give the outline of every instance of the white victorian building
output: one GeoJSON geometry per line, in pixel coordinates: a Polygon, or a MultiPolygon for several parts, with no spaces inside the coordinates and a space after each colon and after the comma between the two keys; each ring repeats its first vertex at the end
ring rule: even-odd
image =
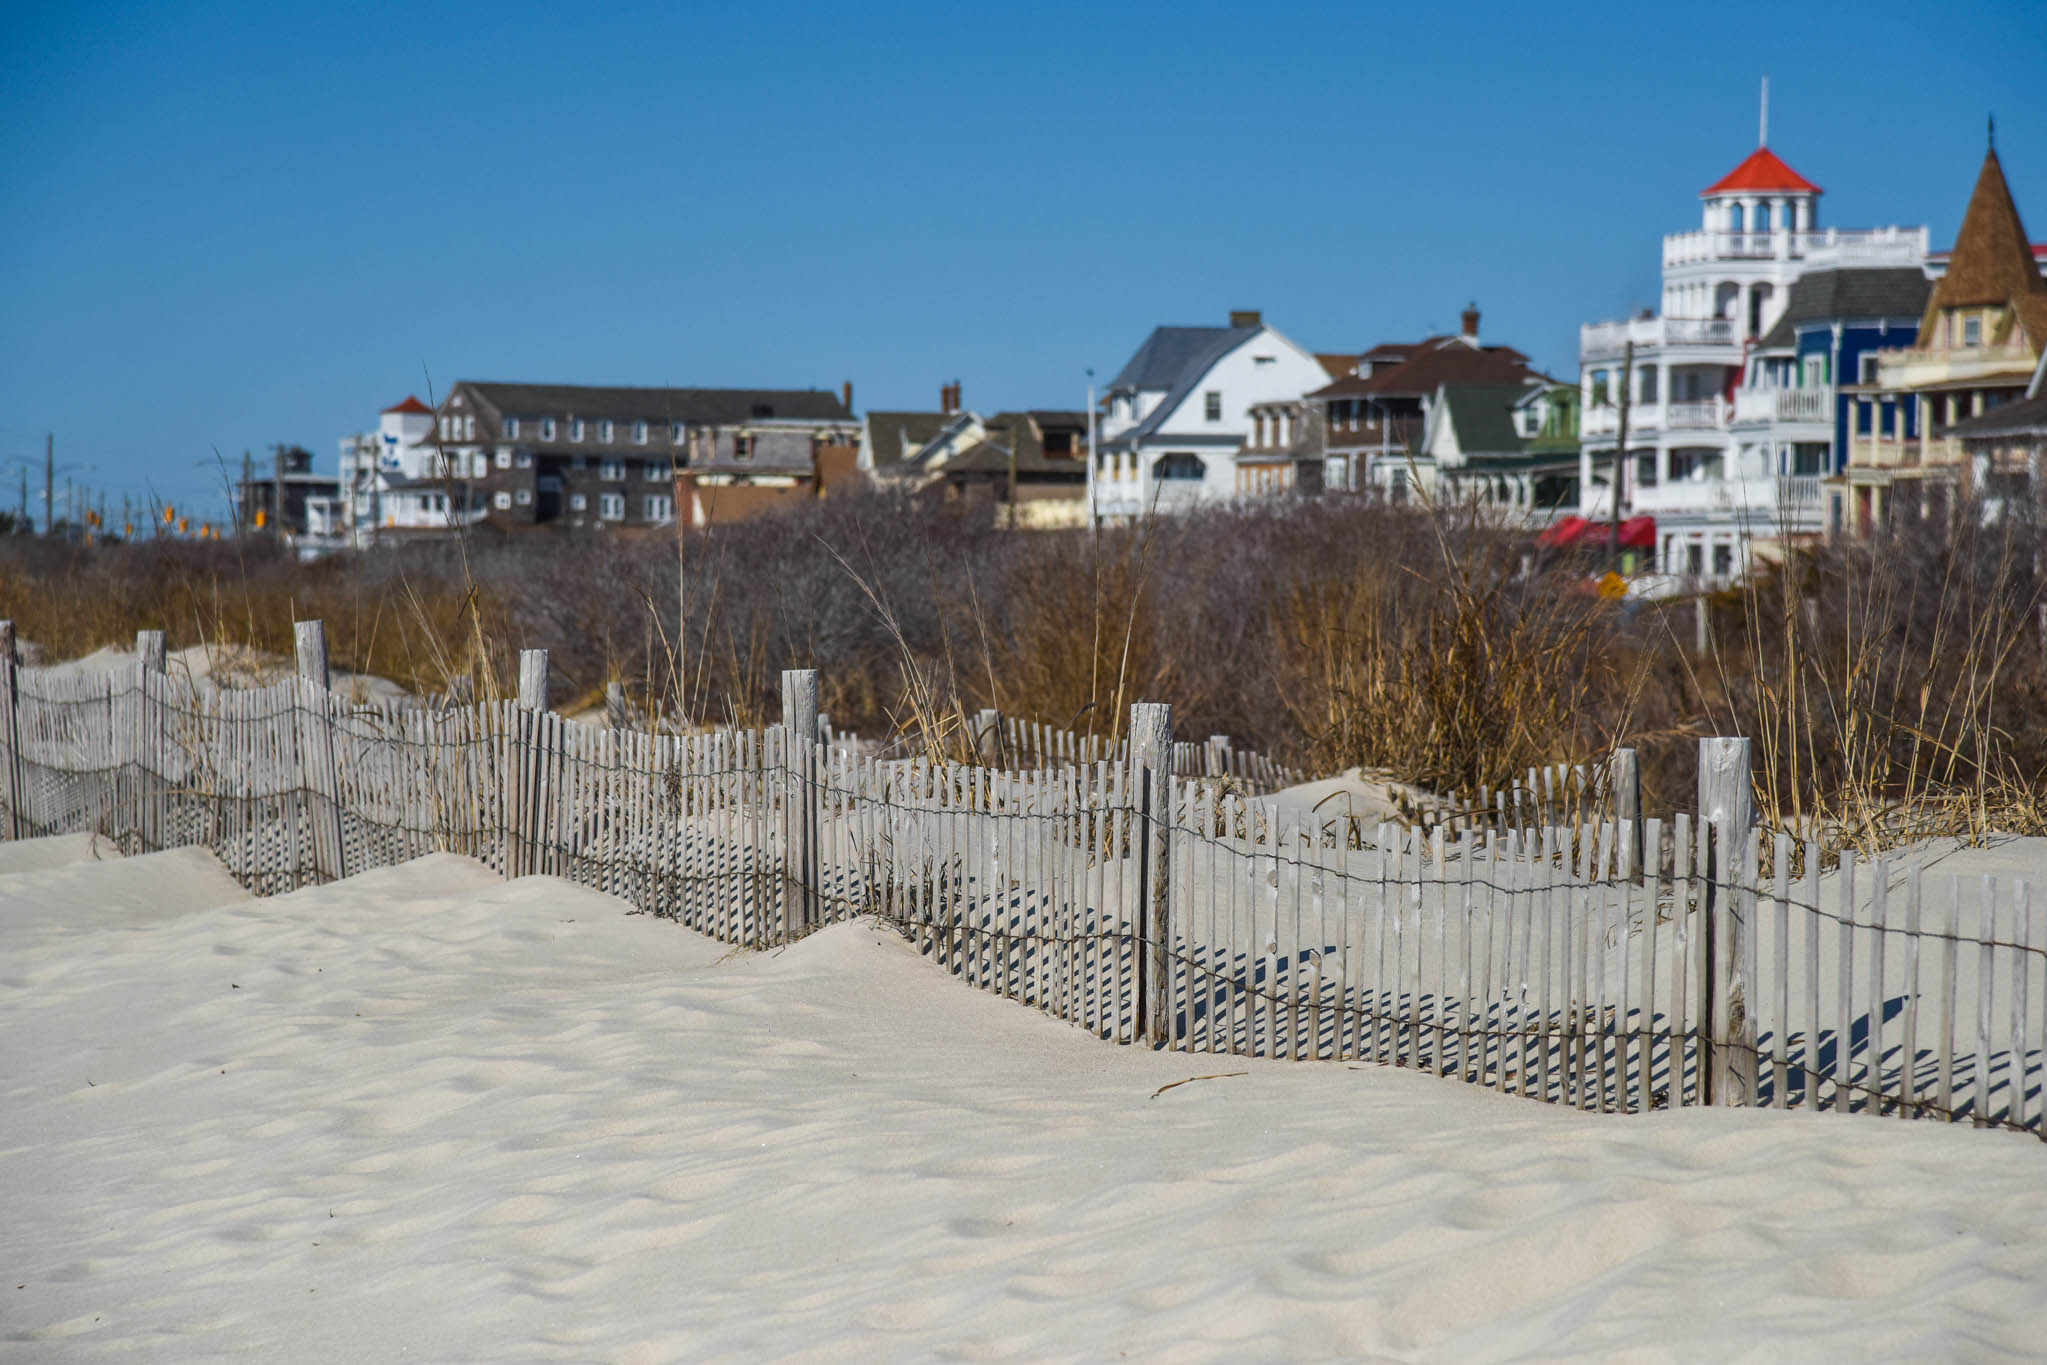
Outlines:
{"type": "MultiPolygon", "coordinates": [[[[1108,387],[1087,492],[1094,517],[1120,520],[1230,499],[1239,493],[1238,462],[1257,426],[1253,409],[1277,402],[1297,403],[1302,395],[1325,384],[1330,376],[1317,357],[1263,322],[1258,311],[1232,312],[1229,327],[1157,327],[1108,387]]],[[[1280,445],[1291,443],[1290,432],[1280,434],[1280,445]]]]}
{"type": "Polygon", "coordinates": [[[1621,386],[1627,384],[1630,402],[1623,496],[1624,515],[1656,519],[1655,569],[1725,582],[1746,572],[1752,543],[1822,532],[1821,469],[1795,451],[1831,434],[1832,393],[1803,397],[1782,415],[1810,423],[1782,443],[1737,440],[1735,425],[1760,413],[1737,405],[1737,391],[1752,351],[1782,316],[1794,282],[1809,271],[1847,267],[1924,267],[1929,242],[1925,228],[1846,231],[1819,226],[1820,189],[1763,146],[1702,193],[1701,225],[1697,230],[1667,235],[1662,244],[1662,312],[1581,327],[1580,513],[1591,519],[1610,517],[1621,386]]]}

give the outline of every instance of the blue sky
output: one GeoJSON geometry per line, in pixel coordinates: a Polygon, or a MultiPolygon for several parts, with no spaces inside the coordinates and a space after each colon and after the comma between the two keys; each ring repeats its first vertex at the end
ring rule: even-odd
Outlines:
{"type": "MultiPolygon", "coordinates": [[[[1824,224],[1930,224],[1938,246],[1951,240],[1981,156],[1986,112],[2034,240],[2047,239],[2047,27],[2037,3],[1820,6],[1041,5],[1037,6],[116,5],[14,1],[0,19],[0,458],[40,458],[46,431],[83,483],[219,504],[212,456],[296,441],[332,467],[336,440],[403,396],[465,378],[736,386],[855,386],[857,407],[929,407],[952,378],[975,407],[1080,405],[1089,368],[1111,375],[1154,324],[1222,322],[1229,308],[1255,308],[1302,344],[1334,351],[1451,328],[1467,299],[1481,304],[1487,338],[1515,343],[1555,373],[1574,373],[1576,325],[1656,302],[1659,236],[1696,225],[1697,193],[1754,147],[1758,77],[1772,77],[1771,146],[1826,190],[1824,224]]],[[[16,469],[0,464],[0,505],[11,505],[16,469]]]]}

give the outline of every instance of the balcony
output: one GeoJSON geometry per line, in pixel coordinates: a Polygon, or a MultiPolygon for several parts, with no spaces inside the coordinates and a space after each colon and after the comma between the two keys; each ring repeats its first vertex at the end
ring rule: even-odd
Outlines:
{"type": "Polygon", "coordinates": [[[1861,231],[1825,230],[1745,233],[1695,231],[1665,236],[1662,262],[1665,268],[1723,260],[1801,260],[1812,266],[1919,265],[1928,253],[1928,229],[1891,227],[1861,231]]]}
{"type": "Polygon", "coordinates": [[[2025,385],[2038,359],[2039,351],[2022,343],[1966,347],[1890,349],[1878,352],[1877,388],[1886,390],[1909,389],[1983,381],[1999,381],[2025,385]]]}
{"type": "Polygon", "coordinates": [[[1736,392],[1732,420],[1737,423],[1789,423],[1798,422],[1831,424],[1834,412],[1834,390],[1829,386],[1787,389],[1741,389],[1736,392]]]}
{"type": "Polygon", "coordinates": [[[1733,347],[1737,340],[1734,320],[1729,318],[1691,318],[1651,317],[1589,324],[1581,327],[1581,359],[1586,362],[1620,356],[1627,342],[1632,341],[1639,357],[1645,351],[1667,347],[1733,347]]]}
{"type": "MultiPolygon", "coordinates": [[[[1631,441],[1637,435],[1647,436],[1663,431],[1717,431],[1725,428],[1729,408],[1721,399],[1704,400],[1636,404],[1631,406],[1629,416],[1631,441]]],[[[1619,415],[1617,406],[1610,403],[1588,409],[1581,418],[1580,429],[1581,438],[1618,436],[1619,415]]]]}
{"type": "Polygon", "coordinates": [[[1787,521],[1819,507],[1822,495],[1820,475],[1764,476],[1734,479],[1710,478],[1680,479],[1656,486],[1632,489],[1629,498],[1632,511],[1638,514],[1739,514],[1762,520],[1784,513],[1787,521]]]}

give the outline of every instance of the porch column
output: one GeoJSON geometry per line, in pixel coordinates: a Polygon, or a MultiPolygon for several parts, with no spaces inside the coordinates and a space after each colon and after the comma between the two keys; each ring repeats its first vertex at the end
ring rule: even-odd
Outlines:
{"type": "Polygon", "coordinates": [[[1581,514],[1590,509],[1594,490],[1593,477],[1593,457],[1589,449],[1581,444],[1579,461],[1580,471],[1580,505],[1579,510],[1581,514]]]}

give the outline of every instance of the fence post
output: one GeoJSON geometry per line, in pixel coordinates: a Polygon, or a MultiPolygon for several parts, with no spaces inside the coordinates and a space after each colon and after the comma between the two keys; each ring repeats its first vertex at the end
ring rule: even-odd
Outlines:
{"type": "Polygon", "coordinates": [[[1625,855],[1631,859],[1622,875],[1631,876],[1645,866],[1644,855],[1640,771],[1637,751],[1632,748],[1618,748],[1612,755],[1609,772],[1609,781],[1614,819],[1623,831],[1629,831],[1624,846],[1625,855]]]}
{"type": "Polygon", "coordinates": [[[624,731],[630,728],[630,710],[623,684],[617,681],[607,682],[605,690],[605,706],[606,724],[609,729],[624,731]]]}
{"type": "Polygon", "coordinates": [[[311,826],[315,877],[326,882],[346,876],[343,827],[327,645],[322,620],[295,622],[294,639],[299,686],[297,711],[301,772],[310,774],[308,815],[311,826]]]}
{"type": "Polygon", "coordinates": [[[506,766],[504,806],[507,853],[504,875],[509,879],[537,871],[538,823],[542,815],[538,789],[538,718],[548,707],[550,654],[546,649],[523,649],[519,657],[519,682],[510,760],[506,766]]]}
{"type": "Polygon", "coordinates": [[[1717,737],[1699,740],[1698,785],[1698,819],[1710,831],[1703,922],[1706,936],[1708,1049],[1706,1102],[1713,1105],[1751,1106],[1756,1097],[1756,1060],[1750,963],[1753,906],[1748,891],[1754,879],[1751,834],[1754,818],[1751,778],[1752,744],[1748,738],[1717,737]]]}
{"type": "Polygon", "coordinates": [[[136,822],[141,853],[161,850],[168,795],[160,770],[163,764],[162,722],[152,690],[161,687],[167,664],[166,634],[160,630],[140,630],[135,638],[138,664],[135,752],[136,776],[135,784],[136,822]]]}
{"type": "Polygon", "coordinates": [[[4,739],[8,753],[8,789],[10,837],[17,841],[24,838],[22,812],[22,777],[20,743],[18,669],[19,663],[14,624],[11,620],[0,620],[0,664],[4,664],[6,680],[4,739]]]}
{"type": "Polygon", "coordinates": [[[974,736],[975,747],[982,767],[1002,767],[1001,714],[997,708],[982,708],[976,713],[974,736]]]}
{"type": "Polygon", "coordinates": [[[1209,736],[1204,755],[1204,767],[1205,775],[1212,778],[1223,778],[1229,775],[1228,757],[1231,750],[1231,737],[1225,733],[1209,736]]]}
{"type": "Polygon", "coordinates": [[[1173,1034],[1170,1013],[1172,970],[1170,906],[1170,838],[1173,747],[1171,706],[1138,702],[1131,709],[1132,792],[1138,804],[1139,819],[1136,977],[1137,1010],[1136,1035],[1141,1042],[1154,1047],[1170,1046],[1173,1034]]]}
{"type": "Polygon", "coordinates": [[[1693,598],[1695,639],[1695,654],[1702,659],[1710,653],[1711,638],[1710,629],[1710,604],[1705,596],[1693,598]]]}
{"type": "Polygon", "coordinates": [[[550,653],[545,649],[525,649],[520,652],[518,703],[521,707],[534,711],[545,711],[548,707],[550,653]]]}
{"type": "Polygon", "coordinates": [[[788,670],[781,672],[783,721],[785,734],[784,815],[786,833],[783,907],[783,941],[792,941],[819,923],[819,818],[815,763],[818,734],[819,673],[814,669],[788,670]]]}

